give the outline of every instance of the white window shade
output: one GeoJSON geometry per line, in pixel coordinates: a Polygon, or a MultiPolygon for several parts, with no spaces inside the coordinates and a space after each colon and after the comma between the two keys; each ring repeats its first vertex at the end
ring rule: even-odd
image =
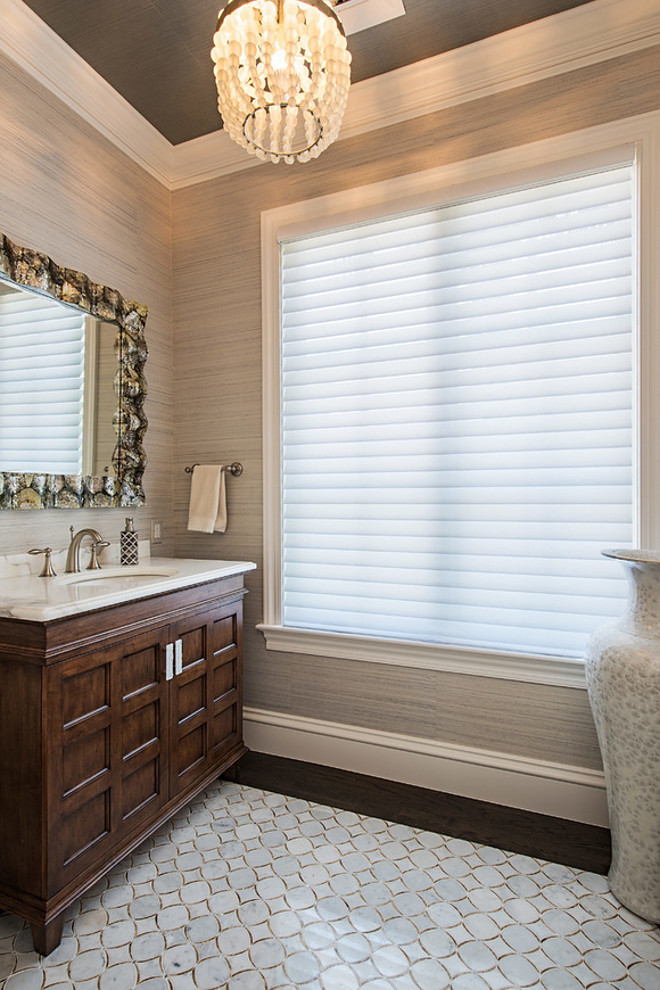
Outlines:
{"type": "Polygon", "coordinates": [[[79,474],[82,466],[82,443],[85,318],[83,314],[47,297],[0,285],[0,470],[10,472],[79,474]]]}
{"type": "Polygon", "coordinates": [[[632,539],[633,474],[632,367],[633,170],[631,165],[289,241],[282,245],[282,624],[287,627],[562,656],[581,656],[590,631],[622,611],[626,584],[600,555],[604,547],[629,545],[632,539]]]}

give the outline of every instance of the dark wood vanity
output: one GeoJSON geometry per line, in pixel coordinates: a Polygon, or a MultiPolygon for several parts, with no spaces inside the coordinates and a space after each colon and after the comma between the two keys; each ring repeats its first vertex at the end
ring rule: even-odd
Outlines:
{"type": "Polygon", "coordinates": [[[46,955],[60,943],[66,907],[215,778],[232,768],[246,751],[242,737],[242,681],[241,674],[243,574],[234,575],[108,607],[43,622],[0,617],[0,907],[30,921],[36,950],[46,955]]]}

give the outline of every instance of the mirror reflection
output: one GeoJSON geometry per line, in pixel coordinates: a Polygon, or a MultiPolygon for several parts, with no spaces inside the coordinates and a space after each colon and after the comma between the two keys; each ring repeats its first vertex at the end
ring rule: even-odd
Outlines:
{"type": "Polygon", "coordinates": [[[115,351],[118,326],[105,323],[49,297],[0,281],[0,471],[105,476],[117,473],[113,463],[116,441],[113,423],[118,406],[120,379],[115,351]]]}

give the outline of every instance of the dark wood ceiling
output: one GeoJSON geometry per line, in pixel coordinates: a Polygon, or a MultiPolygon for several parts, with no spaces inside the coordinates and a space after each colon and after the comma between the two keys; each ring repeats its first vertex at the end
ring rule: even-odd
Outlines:
{"type": "MultiPolygon", "coordinates": [[[[210,53],[220,0],[25,0],[26,4],[174,145],[220,129],[210,53]]],[[[583,4],[589,0],[404,0],[406,15],[348,37],[353,58],[352,80],[357,82],[583,4]]]]}

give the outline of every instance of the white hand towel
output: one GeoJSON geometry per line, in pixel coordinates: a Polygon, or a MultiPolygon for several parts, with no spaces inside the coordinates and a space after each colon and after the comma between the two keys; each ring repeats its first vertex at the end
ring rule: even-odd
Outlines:
{"type": "Polygon", "coordinates": [[[193,471],[191,486],[188,529],[209,533],[214,532],[225,532],[227,524],[225,473],[222,466],[216,465],[196,465],[193,471]]]}

